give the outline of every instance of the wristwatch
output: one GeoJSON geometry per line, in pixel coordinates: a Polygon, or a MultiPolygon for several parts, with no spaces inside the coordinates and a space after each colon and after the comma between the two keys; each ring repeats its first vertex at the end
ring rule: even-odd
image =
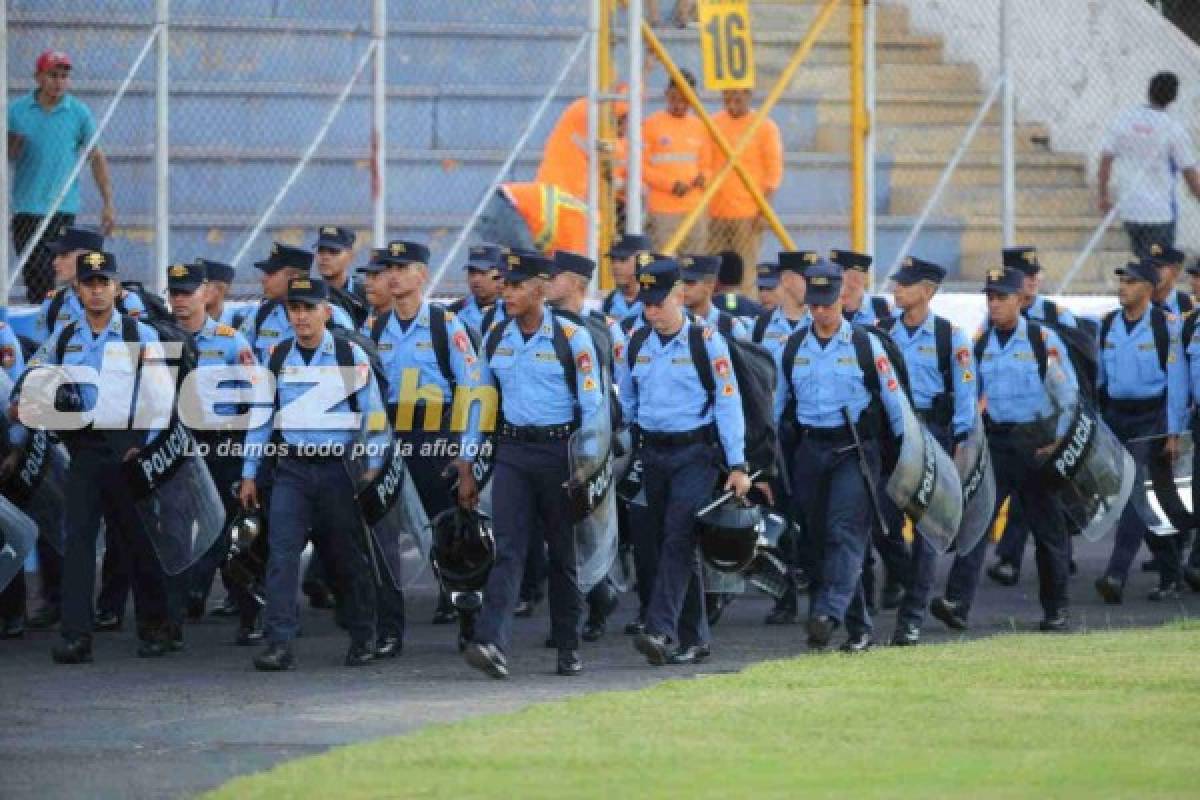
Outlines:
{"type": "Polygon", "coordinates": [[[749,467],[747,463],[744,462],[730,466],[730,472],[736,471],[740,471],[745,474],[749,475],[749,467]]]}

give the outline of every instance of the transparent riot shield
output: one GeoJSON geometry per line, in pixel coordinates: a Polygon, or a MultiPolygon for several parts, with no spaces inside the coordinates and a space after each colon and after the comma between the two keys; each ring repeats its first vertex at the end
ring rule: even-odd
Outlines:
{"type": "Polygon", "coordinates": [[[214,545],[225,525],[225,508],[205,462],[198,453],[193,435],[177,418],[133,458],[123,463],[122,467],[136,512],[165,572],[169,575],[179,574],[194,564],[214,545]]]}
{"type": "Polygon", "coordinates": [[[1164,452],[1165,436],[1155,436],[1127,442],[1126,447],[1134,458],[1135,463],[1144,463],[1144,468],[1138,472],[1142,481],[1135,481],[1129,502],[1154,535],[1171,535],[1197,527],[1193,515],[1192,476],[1193,442],[1191,432],[1179,436],[1179,455],[1173,461],[1164,452]]]}
{"type": "Polygon", "coordinates": [[[613,470],[612,431],[608,413],[594,414],[594,422],[588,427],[583,427],[573,433],[568,443],[569,477],[565,487],[569,520],[572,524],[575,570],[580,590],[586,593],[609,574],[616,561],[618,546],[618,533],[616,499],[613,489],[613,470]]]}
{"type": "Polygon", "coordinates": [[[4,590],[15,576],[20,572],[26,559],[34,546],[37,534],[37,526],[27,515],[5,498],[0,495],[0,591],[4,590]]]}
{"type": "Polygon", "coordinates": [[[918,419],[902,396],[901,398],[904,416],[904,430],[899,457],[885,488],[888,495],[913,523],[916,529],[939,552],[947,552],[958,533],[963,514],[962,485],[959,474],[950,456],[918,419]]]}
{"type": "Polygon", "coordinates": [[[963,500],[963,513],[955,543],[958,553],[969,553],[990,528],[996,505],[996,484],[984,426],[981,414],[977,411],[972,431],[956,450],[954,461],[961,481],[963,500]]]}
{"type": "Polygon", "coordinates": [[[348,467],[356,489],[356,496],[363,520],[372,538],[376,557],[379,561],[380,577],[399,591],[409,587],[422,575],[429,562],[432,535],[427,514],[412,479],[401,450],[393,443],[387,449],[382,470],[368,481],[365,460],[355,459],[348,462],[348,467]]]}

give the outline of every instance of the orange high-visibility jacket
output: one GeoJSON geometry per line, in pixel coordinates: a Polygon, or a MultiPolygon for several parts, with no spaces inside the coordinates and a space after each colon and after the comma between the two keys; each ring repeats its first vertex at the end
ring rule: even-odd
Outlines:
{"type": "Polygon", "coordinates": [[[698,202],[703,192],[694,188],[681,198],[671,193],[672,186],[678,181],[690,185],[697,175],[702,174],[707,178],[711,177],[712,147],[708,133],[700,119],[690,113],[681,118],[671,116],[664,110],[649,116],[643,124],[643,179],[648,191],[647,210],[652,213],[678,214],[690,211],[698,202]]]}
{"type": "Polygon", "coordinates": [[[551,184],[539,182],[503,183],[501,189],[526,222],[536,245],[544,254],[551,255],[558,250],[565,250],[577,253],[585,253],[587,245],[587,207],[585,202],[551,184]]]}
{"type": "Polygon", "coordinates": [[[578,98],[565,109],[546,140],[543,158],[536,176],[536,182],[552,184],[579,198],[586,197],[589,177],[587,153],[587,135],[588,111],[587,98],[578,98]]]}
{"type": "MultiPolygon", "coordinates": [[[[763,194],[777,190],[781,182],[783,170],[783,149],[779,128],[773,120],[766,119],[758,128],[751,143],[738,160],[763,194]]],[[[735,172],[728,176],[710,203],[709,212],[713,218],[738,219],[754,217],[759,213],[750,193],[735,172]]],[[[735,151],[752,121],[752,112],[736,119],[723,110],[714,116],[714,122],[735,151]]],[[[713,149],[713,170],[714,174],[727,163],[724,154],[714,144],[713,149]]]]}

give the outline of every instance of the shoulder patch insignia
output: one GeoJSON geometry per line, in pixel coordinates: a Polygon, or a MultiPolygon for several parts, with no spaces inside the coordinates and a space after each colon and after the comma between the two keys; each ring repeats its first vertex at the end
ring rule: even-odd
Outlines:
{"type": "Polygon", "coordinates": [[[887,382],[887,390],[891,392],[897,391],[898,387],[898,383],[895,377],[890,377],[887,382]]]}
{"type": "Polygon", "coordinates": [[[729,358],[721,357],[712,362],[715,373],[722,379],[728,380],[732,370],[731,364],[729,358]]]}
{"type": "Polygon", "coordinates": [[[563,323],[561,327],[562,327],[563,333],[566,339],[569,340],[573,337],[576,331],[576,327],[574,325],[563,323]]]}
{"type": "Polygon", "coordinates": [[[703,339],[708,340],[712,339],[713,332],[713,328],[705,325],[702,329],[703,333],[702,332],[703,339]]]}
{"type": "Polygon", "coordinates": [[[215,334],[224,337],[232,337],[236,332],[235,328],[222,324],[218,324],[215,329],[215,334]]]}
{"type": "Polygon", "coordinates": [[[970,365],[971,357],[969,349],[965,347],[962,347],[955,351],[954,357],[959,366],[965,369],[970,365]]]}
{"type": "Polygon", "coordinates": [[[886,374],[890,372],[891,368],[890,362],[886,355],[881,355],[876,359],[875,363],[877,371],[882,374],[886,374]]]}
{"type": "Polygon", "coordinates": [[[586,392],[594,391],[596,388],[596,383],[590,376],[583,381],[582,389],[586,392]]]}
{"type": "Polygon", "coordinates": [[[581,351],[576,358],[576,363],[579,371],[586,375],[591,373],[593,367],[590,353],[586,351],[581,351]]]}
{"type": "Polygon", "coordinates": [[[969,383],[973,381],[973,373],[968,369],[964,369],[962,375],[962,379],[964,383],[969,383]]]}
{"type": "Polygon", "coordinates": [[[723,387],[722,392],[723,396],[729,397],[734,395],[735,391],[732,383],[725,383],[723,387]]]}

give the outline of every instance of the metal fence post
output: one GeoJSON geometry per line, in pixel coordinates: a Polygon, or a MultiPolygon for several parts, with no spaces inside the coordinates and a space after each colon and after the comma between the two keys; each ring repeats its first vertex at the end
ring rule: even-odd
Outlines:
{"type": "Polygon", "coordinates": [[[643,233],[643,214],[641,190],[642,182],[642,141],[644,74],[643,66],[644,48],[642,32],[643,0],[629,0],[627,11],[628,15],[629,79],[629,106],[627,132],[628,148],[628,163],[626,201],[626,232],[632,234],[643,233]]]}
{"type": "MultiPolygon", "coordinates": [[[[876,254],[876,211],[875,207],[876,187],[876,48],[877,2],[867,2],[865,29],[864,99],[866,118],[866,133],[864,145],[865,155],[865,190],[866,198],[865,253],[876,254]]],[[[877,270],[872,270],[872,291],[877,280],[877,270]]]]}
{"type": "Polygon", "coordinates": [[[1010,1],[1000,0],[1000,56],[1003,84],[1002,109],[1002,237],[1005,248],[1015,246],[1016,183],[1015,166],[1015,95],[1013,83],[1011,52],[1012,47],[1010,1]]]}
{"type": "MultiPolygon", "coordinates": [[[[0,159],[0,212],[0,219],[6,232],[10,224],[10,213],[9,200],[10,194],[9,167],[7,155],[8,130],[7,125],[7,113],[0,115],[0,141],[5,142],[6,150],[4,158],[0,159]]],[[[8,102],[7,57],[7,3],[3,1],[0,5],[0,96],[4,99],[6,107],[8,102]]],[[[7,235],[0,248],[0,306],[7,312],[11,284],[9,270],[9,243],[7,235]]]]}
{"type": "Polygon", "coordinates": [[[372,236],[375,247],[384,247],[386,243],[387,151],[387,115],[386,44],[388,28],[387,0],[373,0],[373,25],[372,29],[375,48],[373,78],[373,121],[371,144],[373,160],[372,171],[372,195],[373,205],[372,236]]]}
{"type": "MultiPolygon", "coordinates": [[[[597,147],[600,121],[599,88],[599,61],[600,41],[599,36],[600,0],[590,0],[588,30],[590,38],[588,80],[587,136],[587,149],[588,189],[586,200],[588,208],[587,256],[599,263],[599,228],[601,217],[599,204],[600,192],[599,187],[600,175],[598,151],[597,147]]],[[[596,287],[599,276],[598,270],[593,273],[592,287],[596,287]]]]}
{"type": "Polygon", "coordinates": [[[155,241],[153,271],[153,286],[156,293],[165,294],[167,266],[170,258],[169,248],[170,222],[169,152],[169,8],[170,0],[156,0],[156,25],[158,32],[155,90],[156,116],[154,164],[156,190],[155,197],[155,241]]]}

